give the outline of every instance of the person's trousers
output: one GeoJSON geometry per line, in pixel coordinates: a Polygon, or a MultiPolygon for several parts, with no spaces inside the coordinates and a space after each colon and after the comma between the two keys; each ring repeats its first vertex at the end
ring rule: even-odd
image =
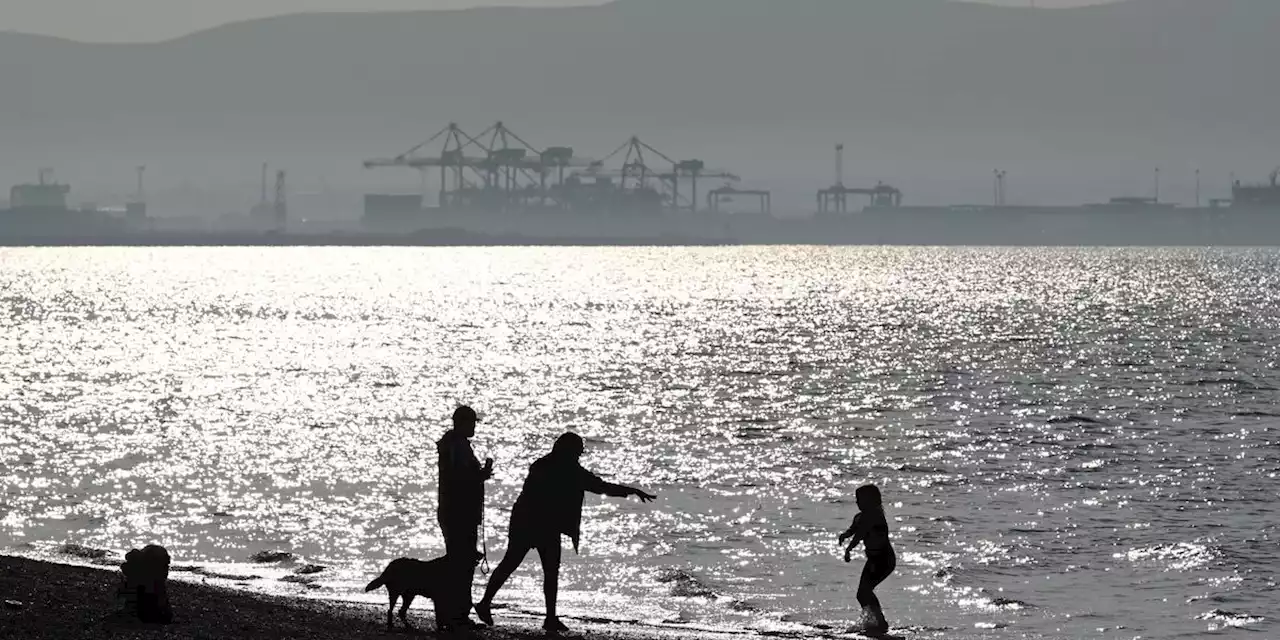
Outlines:
{"type": "Polygon", "coordinates": [[[454,597],[448,599],[449,605],[446,609],[448,620],[442,621],[448,623],[468,618],[472,605],[472,586],[479,553],[477,548],[479,523],[473,523],[441,520],[440,524],[446,547],[446,556],[456,568],[456,580],[453,586],[454,597]]]}

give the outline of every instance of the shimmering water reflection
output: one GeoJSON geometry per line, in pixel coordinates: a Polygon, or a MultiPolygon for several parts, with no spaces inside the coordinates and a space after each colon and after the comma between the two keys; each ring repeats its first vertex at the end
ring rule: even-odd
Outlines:
{"type": "MultiPolygon", "coordinates": [[[[898,573],[880,589],[889,617],[915,638],[1170,638],[1236,628],[1276,634],[1278,547],[1280,254],[1272,251],[796,248],[174,249],[0,249],[0,549],[24,553],[54,552],[66,542],[118,551],[159,539],[184,563],[300,592],[349,597],[390,557],[437,555],[443,548],[434,520],[435,443],[455,402],[472,402],[485,416],[476,448],[499,461],[486,522],[493,560],[504,546],[505,521],[527,466],[567,427],[589,438],[586,466],[661,494],[655,505],[590,499],[582,556],[567,555],[568,612],[646,621],[812,632],[812,625],[847,626],[857,615],[853,593],[861,563],[841,563],[834,538],[854,513],[853,488],[873,480],[885,491],[900,557],[898,573]],[[291,564],[251,565],[250,554],[279,549],[297,554],[291,564]],[[328,566],[312,580],[279,583],[303,562],[328,566]]],[[[508,594],[517,609],[540,611],[536,564],[531,560],[508,594]]]]}

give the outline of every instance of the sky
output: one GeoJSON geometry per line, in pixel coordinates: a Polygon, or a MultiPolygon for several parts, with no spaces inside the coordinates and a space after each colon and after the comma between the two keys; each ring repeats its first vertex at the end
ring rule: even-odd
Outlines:
{"type": "MultiPolygon", "coordinates": [[[[314,11],[412,10],[466,7],[487,4],[538,6],[593,4],[600,0],[228,0],[0,0],[0,29],[56,36],[86,41],[107,42],[151,41],[171,38],[225,23],[280,14],[314,11]]],[[[1029,5],[1033,2],[1042,7],[1076,6],[1096,3],[1101,0],[983,0],[995,4],[1029,5]]]]}

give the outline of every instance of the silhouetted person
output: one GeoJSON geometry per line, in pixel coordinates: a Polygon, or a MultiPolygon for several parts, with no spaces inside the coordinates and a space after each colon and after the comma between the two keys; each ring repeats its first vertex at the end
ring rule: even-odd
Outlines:
{"type": "Polygon", "coordinates": [[[142,550],[134,549],[125,554],[125,562],[121,565],[122,579],[120,593],[125,597],[126,611],[136,616],[141,622],[167,624],[172,622],[173,616],[167,593],[167,579],[170,567],[170,556],[164,547],[157,545],[147,545],[142,550]]]}
{"type": "Polygon", "coordinates": [[[446,630],[455,626],[470,627],[475,625],[469,618],[471,606],[471,587],[475,566],[474,559],[477,553],[478,531],[482,517],[484,498],[484,483],[492,476],[493,460],[488,458],[482,467],[473,450],[469,439],[475,435],[475,427],[478,420],[476,412],[468,406],[460,406],[454,412],[452,418],[453,427],[437,443],[439,467],[438,502],[438,519],[445,542],[446,554],[456,568],[456,583],[457,597],[447,599],[455,605],[447,608],[445,621],[437,621],[438,626],[446,630]]]}
{"type": "Polygon", "coordinates": [[[883,509],[880,491],[875,485],[865,485],[855,490],[856,501],[860,511],[854,518],[849,528],[839,536],[839,543],[850,540],[845,550],[844,562],[851,562],[852,551],[860,542],[864,544],[866,563],[862,572],[857,593],[857,600],[863,608],[864,617],[869,619],[867,631],[885,632],[889,629],[879,600],[874,593],[874,588],[886,579],[896,568],[896,555],[890,541],[888,523],[883,509]]]}
{"type": "Polygon", "coordinates": [[[558,618],[556,608],[559,569],[561,560],[561,535],[569,535],[577,552],[579,544],[582,509],[586,492],[618,497],[636,496],[644,503],[657,498],[639,489],[606,482],[580,466],[579,459],[585,450],[583,440],[575,434],[565,433],[558,438],[551,453],[533,463],[511,515],[508,546],[504,557],[489,580],[485,594],[475,608],[482,621],[492,626],[491,606],[495,595],[532,549],[538,551],[544,573],[544,593],[546,604],[545,630],[553,632],[568,631],[558,618]]]}

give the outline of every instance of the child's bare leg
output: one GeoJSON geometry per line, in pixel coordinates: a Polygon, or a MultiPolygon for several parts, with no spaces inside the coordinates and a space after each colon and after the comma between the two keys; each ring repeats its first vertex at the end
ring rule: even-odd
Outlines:
{"type": "Polygon", "coordinates": [[[873,589],[886,579],[894,570],[896,563],[893,558],[877,558],[869,557],[862,573],[857,594],[857,598],[867,616],[872,627],[879,630],[885,630],[889,628],[879,600],[873,589]]]}

